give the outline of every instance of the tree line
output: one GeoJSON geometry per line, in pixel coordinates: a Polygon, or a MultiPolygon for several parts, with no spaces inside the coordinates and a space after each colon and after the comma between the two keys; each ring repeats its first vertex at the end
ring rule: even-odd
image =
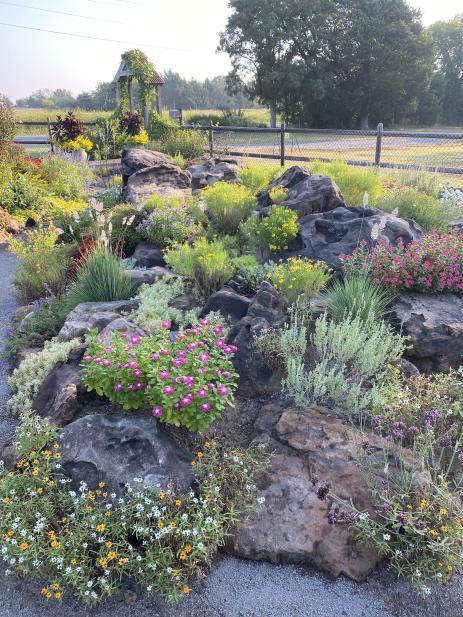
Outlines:
{"type": "MultiPolygon", "coordinates": [[[[161,90],[161,98],[162,106],[168,108],[199,109],[230,109],[254,107],[257,103],[252,102],[248,96],[242,91],[231,94],[227,92],[226,76],[219,76],[202,81],[182,78],[178,73],[169,70],[163,75],[165,83],[161,90]]],[[[114,110],[117,104],[116,99],[116,87],[111,81],[98,84],[93,91],[83,92],[74,97],[70,90],[63,89],[51,90],[45,89],[39,90],[24,98],[16,100],[16,107],[45,108],[56,108],[60,109],[77,108],[88,110],[98,110],[109,111],[114,110]]],[[[135,83],[133,93],[137,96],[135,83]]]]}
{"type": "Polygon", "coordinates": [[[231,91],[243,91],[254,100],[269,106],[274,120],[279,111],[290,124],[318,127],[367,127],[379,121],[392,125],[408,124],[431,125],[437,122],[452,125],[463,125],[463,14],[447,22],[440,21],[427,28],[423,26],[420,12],[410,7],[405,0],[278,0],[230,0],[231,14],[220,40],[220,49],[230,55],[233,68],[226,80],[231,91]]]}

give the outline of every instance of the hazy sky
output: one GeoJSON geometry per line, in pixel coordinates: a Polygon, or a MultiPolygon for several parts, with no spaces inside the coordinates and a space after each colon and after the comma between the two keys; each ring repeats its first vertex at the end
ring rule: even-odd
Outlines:
{"type": "MultiPolygon", "coordinates": [[[[116,72],[122,51],[136,47],[142,49],[160,71],[171,68],[186,77],[204,78],[226,73],[229,68],[228,56],[215,53],[218,43],[218,34],[224,27],[229,12],[227,0],[0,0],[0,91],[15,99],[40,88],[69,88],[75,93],[94,88],[97,82],[110,80],[116,72]],[[17,25],[79,35],[75,36],[18,28],[11,25],[17,25]],[[114,42],[91,39],[82,36],[109,39],[122,42],[114,42]],[[74,14],[70,15],[46,11],[57,11],[74,14]]],[[[421,9],[425,23],[429,24],[439,19],[449,19],[462,10],[461,0],[409,0],[412,5],[421,9]]]]}

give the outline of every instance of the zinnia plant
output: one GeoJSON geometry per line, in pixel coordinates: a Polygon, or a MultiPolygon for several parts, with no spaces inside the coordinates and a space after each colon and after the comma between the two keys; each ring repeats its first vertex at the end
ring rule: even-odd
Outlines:
{"type": "Polygon", "coordinates": [[[405,247],[401,242],[397,247],[387,245],[382,241],[369,254],[365,244],[361,244],[351,256],[341,255],[345,273],[350,274],[360,271],[366,272],[371,280],[376,284],[380,283],[395,290],[412,290],[422,292],[452,292],[461,293],[463,289],[463,235],[456,232],[442,234],[432,231],[420,240],[412,242],[405,247]]]}
{"type": "Polygon", "coordinates": [[[88,390],[93,390],[128,409],[150,409],[153,416],[166,423],[185,427],[191,431],[202,431],[220,416],[222,409],[233,402],[233,393],[236,387],[237,375],[234,371],[231,358],[237,347],[226,344],[222,337],[222,326],[212,326],[208,319],[202,319],[197,327],[187,329],[178,334],[170,332],[171,322],[163,322],[163,330],[151,337],[115,333],[109,343],[99,339],[96,331],[91,332],[89,346],[83,360],[83,378],[88,390]]]}

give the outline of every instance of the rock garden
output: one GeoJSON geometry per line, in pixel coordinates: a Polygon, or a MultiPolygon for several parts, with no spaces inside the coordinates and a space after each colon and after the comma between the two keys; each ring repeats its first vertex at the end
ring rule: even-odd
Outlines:
{"type": "MultiPolygon", "coordinates": [[[[92,605],[116,593],[125,579],[134,579],[145,591],[176,601],[189,594],[193,581],[207,574],[218,550],[251,560],[311,565],[335,577],[343,575],[359,582],[386,564],[425,594],[459,574],[462,568],[463,390],[463,273],[462,195],[425,174],[402,172],[387,176],[377,171],[326,163],[282,168],[247,161],[198,159],[164,153],[162,135],[154,148],[135,141],[124,145],[118,177],[109,189],[88,164],[59,153],[33,162],[4,142],[0,196],[3,238],[20,263],[12,280],[19,305],[9,329],[7,351],[13,364],[9,412],[17,425],[14,439],[0,441],[0,549],[8,574],[40,578],[44,598],[58,601],[68,593],[92,605]]],[[[182,130],[167,139],[182,145],[182,130]]]]}

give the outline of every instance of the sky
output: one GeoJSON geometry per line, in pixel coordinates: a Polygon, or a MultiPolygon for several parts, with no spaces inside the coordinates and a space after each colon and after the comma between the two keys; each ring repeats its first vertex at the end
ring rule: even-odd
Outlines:
{"type": "MultiPolygon", "coordinates": [[[[118,67],[121,53],[132,48],[142,49],[160,72],[170,68],[188,78],[204,79],[227,73],[230,67],[228,56],[216,52],[220,33],[224,28],[229,13],[228,0],[0,0],[0,91],[14,100],[42,88],[68,88],[75,94],[85,90],[92,90],[98,82],[111,80],[118,67]]],[[[462,10],[461,0],[409,0],[410,4],[422,10],[425,25],[441,19],[449,19],[462,10]]]]}

